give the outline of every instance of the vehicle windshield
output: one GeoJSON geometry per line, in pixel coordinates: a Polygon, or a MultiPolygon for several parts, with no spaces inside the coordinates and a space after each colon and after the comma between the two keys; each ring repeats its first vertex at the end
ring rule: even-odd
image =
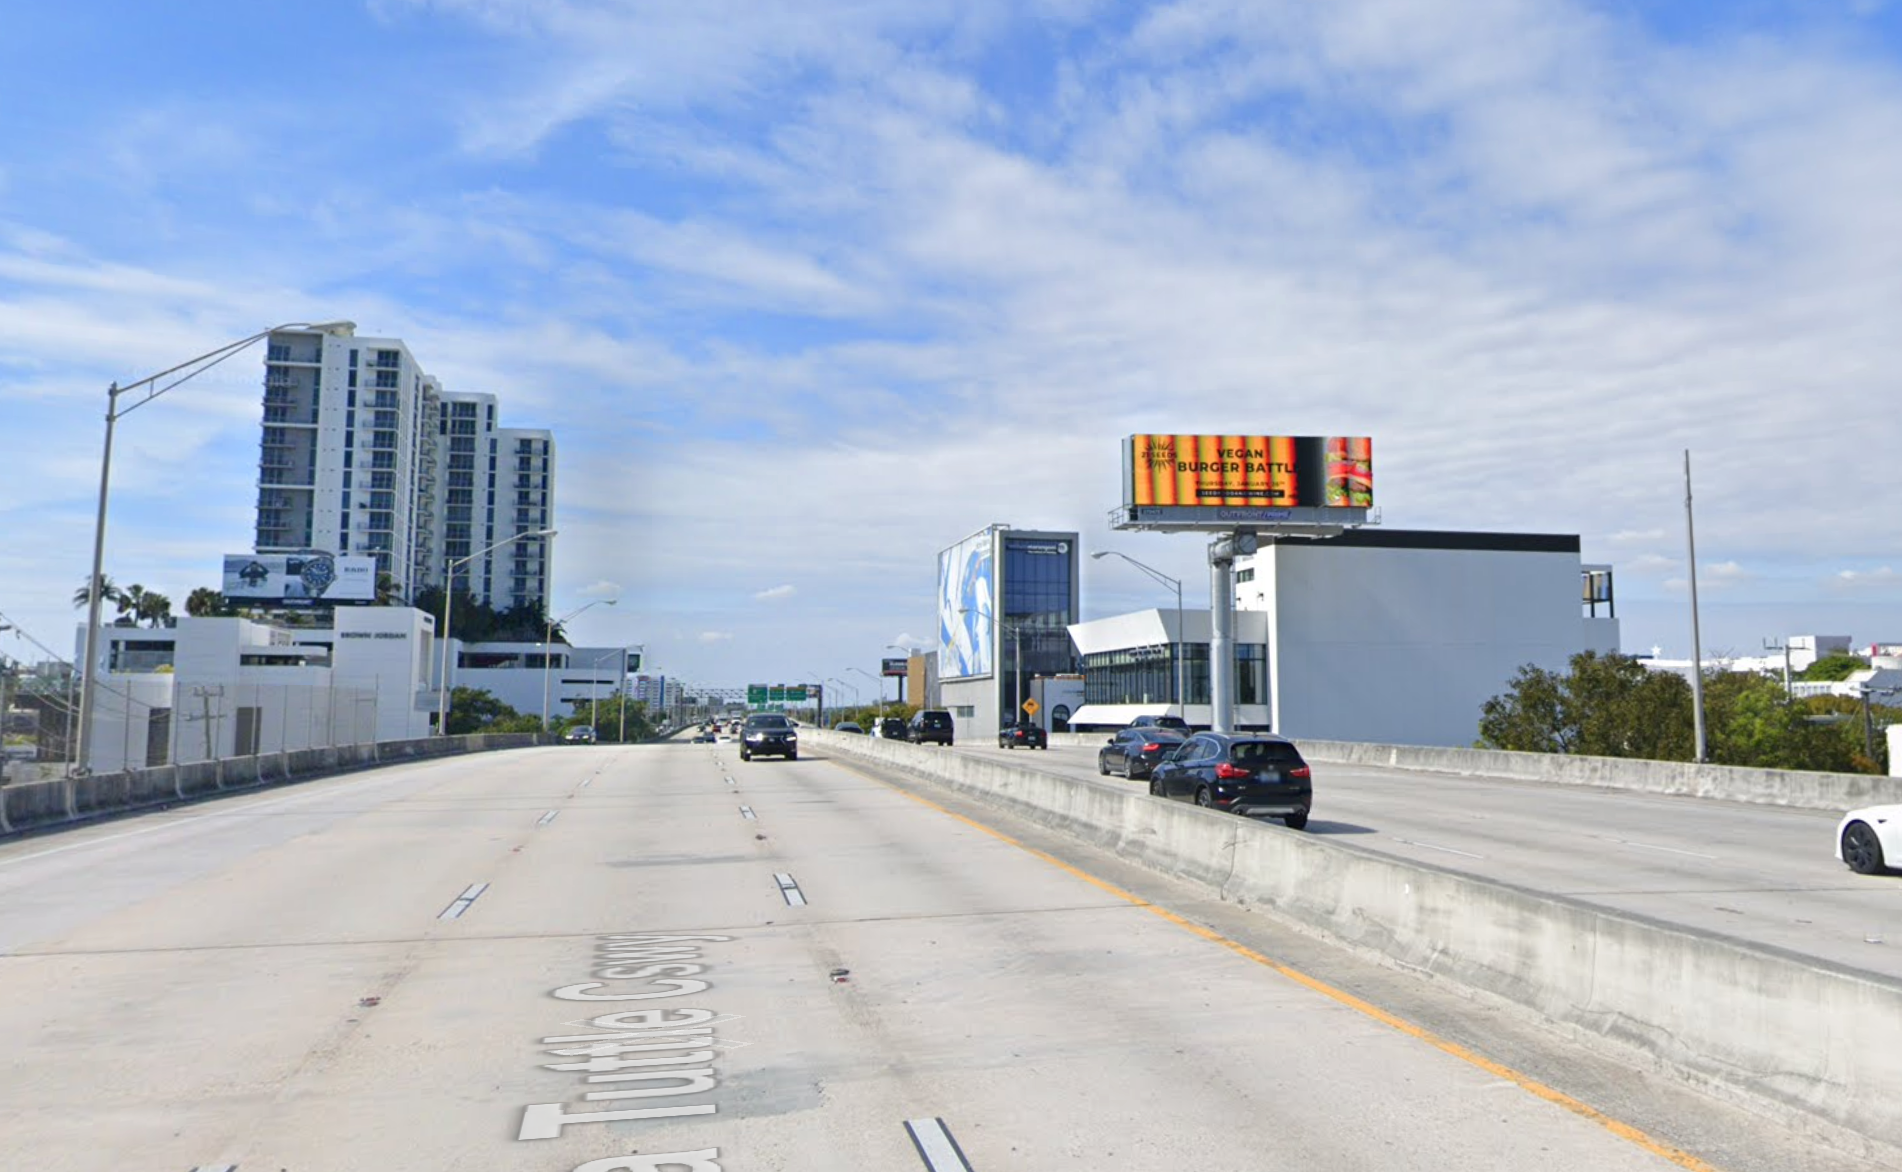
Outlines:
{"type": "Polygon", "coordinates": [[[762,715],[749,718],[746,723],[746,729],[785,729],[791,727],[789,719],[783,716],[775,715],[762,715]]]}

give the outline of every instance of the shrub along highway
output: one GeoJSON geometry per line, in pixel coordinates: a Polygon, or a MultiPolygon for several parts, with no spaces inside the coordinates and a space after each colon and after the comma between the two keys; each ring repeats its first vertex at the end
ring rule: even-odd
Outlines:
{"type": "MultiPolygon", "coordinates": [[[[1822,1172],[1846,1157],[1663,1079],[1572,1047],[1517,1011],[1490,1007],[938,790],[824,757],[740,764],[732,744],[537,748],[397,766],[0,842],[0,1168],[346,1171],[406,1168],[642,1169],[1251,1170],[1544,1169],[1822,1172]]],[[[1321,832],[1391,835],[1382,795],[1330,769],[1317,778],[1321,832]]],[[[1488,849],[1559,815],[1498,813],[1442,847],[1488,849]]],[[[1575,811],[1574,852],[1608,856],[1599,835],[1635,833],[1575,811]]],[[[1613,855],[1625,898],[1638,867],[1689,865],[1613,855]]],[[[1085,751],[1055,749],[1023,765],[1081,763],[1085,751]]],[[[1465,787],[1446,804],[1478,814],[1465,787]]],[[[1759,810],[1806,828],[1814,818],[1759,810]]]]}

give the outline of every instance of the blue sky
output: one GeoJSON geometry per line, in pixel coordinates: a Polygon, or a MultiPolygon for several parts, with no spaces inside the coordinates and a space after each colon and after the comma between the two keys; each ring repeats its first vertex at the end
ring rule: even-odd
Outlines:
{"type": "MultiPolygon", "coordinates": [[[[840,674],[932,629],[934,552],[988,521],[1081,531],[1086,549],[1117,547],[1198,585],[1205,575],[1195,538],[1112,534],[1119,437],[1142,430],[1374,435],[1387,526],[1580,533],[1587,558],[1616,566],[1627,648],[1686,653],[1680,462],[1694,449],[1706,647],[1750,652],[1765,638],[1809,631],[1902,641],[1902,512],[1896,509],[1902,284],[1902,18],[1890,3],[1588,4],[1532,0],[1108,3],[1078,0],[614,2],[610,0],[374,0],[328,4],[31,5],[0,39],[0,612],[64,648],[86,569],[104,390],[279,321],[349,318],[366,334],[399,336],[452,389],[500,394],[507,424],[554,428],[561,449],[557,608],[616,590],[628,601],[584,615],[578,638],[647,643],[655,666],[714,683],[840,674]]],[[[108,571],[182,598],[251,535],[261,355],[249,354],[130,418],[120,433],[108,571]]],[[[1162,602],[1133,570],[1085,560],[1089,615],[1162,602]]]]}

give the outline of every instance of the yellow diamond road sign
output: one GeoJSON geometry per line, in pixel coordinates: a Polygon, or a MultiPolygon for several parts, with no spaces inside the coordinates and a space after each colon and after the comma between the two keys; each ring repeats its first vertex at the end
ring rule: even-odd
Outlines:
{"type": "Polygon", "coordinates": [[[1035,698],[1029,698],[1024,701],[1022,705],[1022,709],[1026,715],[1034,716],[1040,710],[1040,705],[1035,698]]]}

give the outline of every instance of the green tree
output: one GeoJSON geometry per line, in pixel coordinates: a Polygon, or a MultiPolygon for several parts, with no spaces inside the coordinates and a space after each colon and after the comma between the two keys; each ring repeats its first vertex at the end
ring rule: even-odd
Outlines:
{"type": "Polygon", "coordinates": [[[1781,682],[1763,674],[1722,672],[1709,674],[1705,683],[1706,719],[1711,760],[1717,763],[1765,768],[1854,772],[1868,771],[1872,763],[1861,755],[1860,707],[1852,708],[1854,719],[1838,723],[1820,723],[1807,718],[1818,713],[1813,705],[1789,703],[1781,682]]]}
{"type": "Polygon", "coordinates": [[[1833,654],[1819,658],[1800,674],[1805,681],[1836,682],[1843,681],[1856,672],[1868,669],[1869,663],[1860,657],[1846,654],[1833,654]]]}
{"type": "Polygon", "coordinates": [[[186,614],[194,617],[230,617],[236,613],[219,591],[209,587],[196,587],[188,595],[185,606],[186,614]]]}
{"type": "Polygon", "coordinates": [[[1653,671],[1630,656],[1587,652],[1573,657],[1565,688],[1567,706],[1577,723],[1577,736],[1570,752],[1586,755],[1663,760],[1690,760],[1694,755],[1694,728],[1691,691],[1688,681],[1674,673],[1653,671]]]}
{"type": "MultiPolygon", "coordinates": [[[[543,639],[547,615],[542,603],[535,602],[499,611],[475,598],[472,593],[459,587],[454,594],[450,631],[452,637],[468,642],[502,642],[539,643],[543,639]]],[[[416,609],[441,617],[443,613],[443,593],[440,587],[431,586],[417,592],[411,603],[416,609]]],[[[566,642],[557,625],[555,639],[566,642]]]]}
{"type": "Polygon", "coordinates": [[[1632,657],[1587,651],[1573,656],[1565,675],[1527,664],[1516,673],[1506,692],[1482,704],[1478,743],[1481,748],[1675,760],[1690,760],[1694,738],[1688,682],[1672,673],[1653,672],[1632,657]]]}
{"type": "Polygon", "coordinates": [[[464,735],[491,731],[490,726],[498,721],[512,721],[520,718],[519,713],[486,690],[456,687],[451,692],[446,733],[450,735],[464,735]]]}
{"type": "Polygon", "coordinates": [[[1570,751],[1578,733],[1565,707],[1564,676],[1529,664],[1521,667],[1510,682],[1507,691],[1486,701],[1482,706],[1478,746],[1482,748],[1526,752],[1563,753],[1570,751]]]}
{"type": "MultiPolygon", "coordinates": [[[[111,604],[118,608],[123,594],[107,575],[101,574],[98,581],[102,604],[111,604]]],[[[91,595],[87,585],[82,584],[73,594],[73,604],[76,609],[86,609],[90,604],[91,595]]]]}
{"type": "Polygon", "coordinates": [[[644,701],[634,699],[621,692],[597,699],[572,701],[572,714],[557,721],[553,730],[558,735],[571,728],[591,725],[595,728],[597,741],[601,743],[618,743],[621,738],[622,711],[625,707],[626,743],[636,743],[652,738],[654,724],[644,701]]]}
{"type": "Polygon", "coordinates": [[[140,599],[135,616],[154,628],[171,625],[173,620],[172,603],[168,596],[154,591],[146,591],[140,599]]]}

